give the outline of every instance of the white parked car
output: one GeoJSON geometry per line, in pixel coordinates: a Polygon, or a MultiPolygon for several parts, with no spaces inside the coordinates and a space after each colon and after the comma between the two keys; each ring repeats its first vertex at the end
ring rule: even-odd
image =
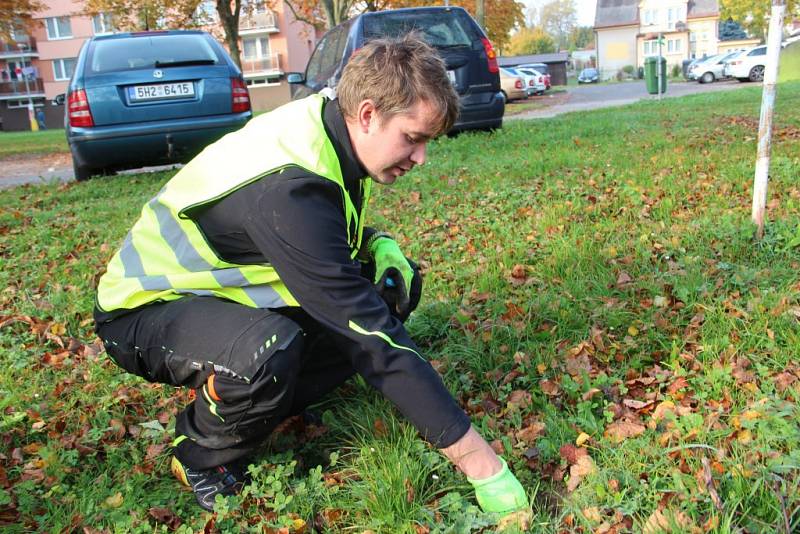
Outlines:
{"type": "Polygon", "coordinates": [[[531,96],[537,93],[534,77],[529,73],[522,72],[518,68],[514,67],[505,67],[511,74],[522,78],[523,82],[526,92],[526,96],[531,96]]]}
{"type": "Polygon", "coordinates": [[[740,81],[763,81],[765,67],[767,55],[767,46],[763,45],[742,52],[738,55],[728,60],[724,69],[724,75],[736,78],[740,81]]]}
{"type": "Polygon", "coordinates": [[[533,80],[534,88],[534,94],[540,95],[544,94],[546,90],[545,77],[543,74],[535,69],[529,68],[523,68],[517,67],[517,71],[528,76],[533,80]]]}
{"type": "Polygon", "coordinates": [[[707,58],[694,64],[689,68],[688,77],[691,80],[696,80],[700,83],[710,83],[725,77],[724,72],[726,61],[737,55],[740,51],[734,51],[721,54],[707,58]]]}

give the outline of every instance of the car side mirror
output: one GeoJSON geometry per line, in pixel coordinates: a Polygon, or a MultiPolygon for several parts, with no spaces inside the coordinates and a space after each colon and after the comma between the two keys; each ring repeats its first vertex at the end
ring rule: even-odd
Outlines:
{"type": "Polygon", "coordinates": [[[295,72],[291,72],[286,74],[286,79],[289,84],[301,84],[305,82],[305,78],[303,74],[295,72]]]}
{"type": "Polygon", "coordinates": [[[53,100],[53,105],[64,105],[66,99],[64,93],[63,93],[56,95],[53,100]]]}

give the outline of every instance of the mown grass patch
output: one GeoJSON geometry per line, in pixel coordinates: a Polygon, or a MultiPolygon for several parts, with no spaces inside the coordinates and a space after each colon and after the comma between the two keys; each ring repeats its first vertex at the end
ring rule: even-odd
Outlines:
{"type": "Polygon", "coordinates": [[[69,152],[64,129],[49,129],[35,132],[0,132],[0,159],[5,157],[12,156],[30,154],[41,154],[64,153],[69,152]]]}
{"type": "MultiPolygon", "coordinates": [[[[425,269],[425,296],[408,327],[478,427],[505,456],[531,494],[535,514],[531,532],[658,532],[794,532],[800,528],[800,427],[800,184],[800,84],[779,87],[766,238],[754,244],[749,218],[760,96],[758,87],[563,116],[532,122],[514,121],[494,133],[466,134],[432,143],[428,163],[391,188],[376,190],[370,223],[393,233],[425,269]]],[[[220,503],[216,515],[202,513],[168,473],[168,449],[175,412],[189,394],[124,375],[93,344],[91,317],[94,281],[147,199],[170,177],[172,171],[57,186],[27,186],[0,192],[1,356],[5,371],[0,379],[0,520],[7,532],[80,530],[83,526],[129,532],[220,530],[297,531],[450,532],[491,531],[492,519],[479,514],[464,478],[418,438],[385,401],[357,380],[320,406],[325,428],[290,421],[253,465],[255,481],[242,498],[220,503]]]]}

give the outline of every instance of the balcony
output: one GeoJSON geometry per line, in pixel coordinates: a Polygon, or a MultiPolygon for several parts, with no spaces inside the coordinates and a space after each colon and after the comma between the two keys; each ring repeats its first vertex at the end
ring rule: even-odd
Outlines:
{"type": "Polygon", "coordinates": [[[36,45],[36,41],[31,37],[25,37],[18,41],[9,43],[7,42],[0,42],[0,59],[10,59],[23,57],[28,58],[38,58],[39,56],[36,45]]]}
{"type": "Polygon", "coordinates": [[[0,100],[27,98],[29,94],[33,97],[44,97],[44,84],[41,78],[27,80],[27,88],[25,80],[13,80],[0,82],[0,100]]]}
{"type": "Polygon", "coordinates": [[[280,31],[277,25],[277,15],[271,10],[267,9],[262,12],[243,13],[240,18],[239,25],[239,36],[263,33],[276,33],[280,31]]]}
{"type": "Polygon", "coordinates": [[[242,57],[242,71],[245,78],[252,78],[264,76],[277,76],[283,74],[280,64],[280,53],[274,53],[269,56],[264,57],[248,58],[242,57]]]}

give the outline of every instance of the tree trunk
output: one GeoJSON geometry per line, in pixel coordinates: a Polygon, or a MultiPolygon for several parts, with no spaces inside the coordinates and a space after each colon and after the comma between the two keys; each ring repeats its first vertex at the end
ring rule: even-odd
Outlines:
{"type": "Polygon", "coordinates": [[[236,65],[241,69],[241,54],[239,44],[239,34],[238,29],[241,6],[241,0],[235,0],[232,2],[229,0],[217,0],[217,9],[225,34],[225,40],[232,58],[236,65]]]}

